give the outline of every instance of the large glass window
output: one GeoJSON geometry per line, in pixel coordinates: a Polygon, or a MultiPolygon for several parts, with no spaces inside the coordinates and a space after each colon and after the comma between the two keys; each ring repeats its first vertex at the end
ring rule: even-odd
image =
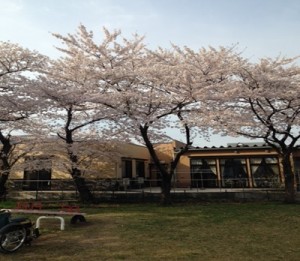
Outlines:
{"type": "Polygon", "coordinates": [[[228,187],[245,187],[249,186],[247,171],[246,164],[246,160],[243,158],[228,158],[226,159],[221,159],[220,161],[222,178],[222,182],[223,186],[228,187]]]}
{"type": "Polygon", "coordinates": [[[132,160],[124,160],[126,159],[122,160],[122,178],[132,178],[132,160]]]}
{"type": "Polygon", "coordinates": [[[51,176],[52,170],[51,172],[52,165],[51,160],[43,158],[35,157],[37,158],[30,157],[25,160],[26,167],[24,171],[23,182],[23,189],[26,190],[50,190],[51,188],[51,176]]]}
{"type": "Polygon", "coordinates": [[[141,160],[136,160],[136,175],[137,177],[141,177],[144,178],[145,176],[145,162],[141,160]]]}
{"type": "Polygon", "coordinates": [[[262,157],[258,158],[250,158],[251,172],[252,173],[253,185],[255,187],[273,187],[278,185],[279,183],[279,169],[278,158],[276,157],[262,157]]]}
{"type": "Polygon", "coordinates": [[[191,185],[192,187],[201,188],[209,188],[216,187],[217,185],[216,159],[210,159],[198,158],[196,159],[191,159],[191,185]]]}

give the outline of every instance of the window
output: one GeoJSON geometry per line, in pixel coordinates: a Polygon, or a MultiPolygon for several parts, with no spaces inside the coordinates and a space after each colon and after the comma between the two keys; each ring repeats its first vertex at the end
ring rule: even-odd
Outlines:
{"type": "Polygon", "coordinates": [[[201,188],[210,188],[215,187],[217,186],[216,163],[216,159],[203,159],[196,158],[198,159],[191,159],[191,185],[192,187],[201,188]]]}
{"type": "Polygon", "coordinates": [[[51,188],[51,178],[52,170],[51,172],[52,165],[51,160],[50,160],[46,158],[33,158],[32,157],[25,159],[25,161],[26,167],[24,171],[23,184],[23,189],[26,190],[50,190],[51,188]]]}
{"type": "Polygon", "coordinates": [[[136,163],[136,177],[143,177],[144,179],[145,175],[145,162],[141,160],[137,160],[136,163]]]}
{"type": "Polygon", "coordinates": [[[247,171],[246,164],[246,160],[243,158],[229,158],[225,159],[221,159],[220,161],[222,178],[223,186],[228,187],[245,187],[249,186],[247,171]]]}
{"type": "Polygon", "coordinates": [[[122,178],[132,178],[132,160],[122,160],[122,178]]]}
{"type": "Polygon", "coordinates": [[[278,158],[274,157],[262,157],[260,158],[250,158],[251,171],[252,175],[253,183],[254,187],[272,187],[279,183],[279,171],[278,158]]]}

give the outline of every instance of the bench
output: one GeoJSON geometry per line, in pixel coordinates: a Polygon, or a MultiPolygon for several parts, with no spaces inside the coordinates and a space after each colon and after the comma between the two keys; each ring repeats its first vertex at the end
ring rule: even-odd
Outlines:
{"type": "Polygon", "coordinates": [[[80,209],[78,205],[74,205],[75,200],[68,200],[44,201],[34,201],[28,200],[30,201],[18,201],[15,208],[18,209],[36,209],[40,210],[44,208],[47,208],[54,204],[57,205],[59,202],[61,209],[61,210],[70,211],[75,211],[80,212],[80,209]]]}
{"type": "Polygon", "coordinates": [[[72,216],[71,220],[70,221],[71,224],[75,224],[78,222],[86,222],[86,221],[85,217],[86,213],[76,212],[59,211],[43,210],[37,210],[31,209],[33,210],[23,209],[6,209],[12,213],[32,214],[41,215],[37,218],[36,223],[36,228],[40,228],[40,221],[43,219],[59,219],[60,221],[60,229],[63,230],[65,229],[65,223],[64,218],[63,216],[67,215],[72,216]]]}
{"type": "MultiPolygon", "coordinates": [[[[43,202],[37,201],[19,201],[21,202],[17,202],[16,209],[10,209],[8,210],[12,213],[21,213],[34,214],[41,215],[37,218],[36,223],[36,228],[40,228],[42,218],[43,219],[56,219],[60,220],[60,229],[64,231],[65,225],[65,221],[63,216],[68,215],[68,216],[72,216],[70,222],[71,224],[75,224],[79,222],[86,222],[85,215],[87,214],[80,212],[79,206],[75,205],[65,204],[61,204],[61,209],[59,210],[54,210],[42,209],[45,204],[43,202]]],[[[54,201],[51,203],[59,203],[59,201],[54,201]]],[[[69,201],[65,202],[69,203],[69,201]]]]}
{"type": "Polygon", "coordinates": [[[16,209],[37,209],[41,210],[43,205],[42,206],[42,202],[36,201],[38,202],[30,201],[18,201],[16,205],[16,209]]]}

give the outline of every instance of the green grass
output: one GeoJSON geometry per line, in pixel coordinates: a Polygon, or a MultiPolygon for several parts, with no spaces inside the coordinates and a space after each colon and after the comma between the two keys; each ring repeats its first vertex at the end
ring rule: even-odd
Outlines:
{"type": "Polygon", "coordinates": [[[276,203],[262,203],[224,204],[212,203],[210,204],[183,204],[166,207],[148,204],[142,205],[100,205],[95,208],[87,208],[82,210],[88,213],[87,223],[74,226],[68,225],[65,231],[59,231],[58,221],[46,220],[42,223],[42,236],[34,241],[31,246],[23,248],[15,254],[9,255],[0,255],[0,260],[14,261],[51,260],[73,261],[110,260],[223,260],[300,260],[300,205],[287,205],[276,203]]]}

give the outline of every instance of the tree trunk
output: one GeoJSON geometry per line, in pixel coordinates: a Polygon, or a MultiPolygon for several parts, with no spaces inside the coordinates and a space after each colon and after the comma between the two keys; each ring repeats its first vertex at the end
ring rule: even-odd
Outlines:
{"type": "Polygon", "coordinates": [[[11,165],[10,167],[8,156],[12,148],[12,146],[10,142],[10,138],[8,137],[4,137],[4,136],[0,130],[0,140],[2,144],[2,148],[0,152],[1,167],[0,170],[0,197],[4,197],[7,192],[6,185],[6,183],[7,182],[10,172],[11,165]]]}
{"type": "Polygon", "coordinates": [[[290,158],[290,154],[288,154],[283,156],[282,161],[284,175],[285,181],[285,202],[288,203],[295,203],[296,199],[295,198],[296,194],[295,187],[295,177],[290,158]]]}
{"type": "Polygon", "coordinates": [[[154,163],[160,174],[162,179],[161,186],[161,200],[163,205],[170,205],[171,203],[171,184],[172,174],[175,172],[171,171],[169,174],[168,172],[161,163],[150,140],[149,139],[148,134],[148,130],[149,126],[140,126],[140,128],[141,134],[145,142],[147,148],[154,163]]]}
{"type": "Polygon", "coordinates": [[[73,153],[72,148],[72,142],[73,144],[72,138],[69,138],[69,140],[68,144],[70,145],[68,148],[68,155],[72,166],[71,171],[71,175],[75,184],[76,187],[79,194],[80,200],[83,202],[90,203],[94,202],[94,197],[87,185],[85,180],[86,179],[81,176],[81,170],[77,168],[78,164],[78,159],[77,155],[73,153]]]}
{"type": "Polygon", "coordinates": [[[4,197],[7,192],[6,183],[8,179],[10,171],[10,166],[7,159],[1,157],[1,160],[3,165],[1,167],[0,185],[0,197],[4,197]]]}
{"type": "Polygon", "coordinates": [[[71,171],[71,175],[73,179],[79,194],[81,202],[85,202],[90,203],[94,202],[94,197],[86,183],[85,178],[82,177],[82,174],[80,169],[78,169],[78,161],[79,163],[78,157],[74,152],[72,146],[74,142],[73,139],[73,132],[77,129],[69,129],[71,121],[72,121],[72,106],[71,106],[68,111],[68,116],[67,123],[65,127],[65,137],[59,136],[61,138],[67,143],[68,147],[68,155],[70,162],[72,166],[71,171]]]}
{"type": "MultiPolygon", "coordinates": [[[[78,191],[80,199],[83,203],[93,203],[94,201],[94,197],[86,183],[85,178],[81,176],[81,171],[77,168],[72,168],[72,170],[71,175],[78,191]]],[[[74,159],[74,157],[71,158],[74,159]]],[[[72,163],[74,163],[73,161],[72,163]]]]}
{"type": "MultiPolygon", "coordinates": [[[[153,161],[161,176],[162,180],[161,188],[162,192],[161,196],[162,204],[165,205],[169,205],[172,203],[171,192],[171,182],[173,175],[174,177],[175,170],[179,161],[181,156],[188,151],[189,146],[193,143],[190,142],[190,130],[187,124],[184,124],[186,133],[186,145],[182,148],[180,150],[176,155],[174,160],[170,163],[170,169],[168,172],[161,163],[155,150],[153,145],[150,140],[148,134],[148,130],[149,126],[147,124],[143,126],[141,124],[140,127],[140,132],[147,148],[153,161]]],[[[180,120],[183,120],[179,111],[178,116],[180,120]]]]}
{"type": "Polygon", "coordinates": [[[6,184],[7,178],[8,180],[8,175],[1,174],[0,179],[0,198],[6,197],[5,196],[7,193],[6,184]]]}
{"type": "Polygon", "coordinates": [[[164,205],[171,205],[172,201],[171,194],[171,179],[168,177],[163,177],[162,180],[161,188],[162,192],[161,197],[161,203],[164,205]]]}
{"type": "Polygon", "coordinates": [[[82,176],[81,178],[81,171],[75,168],[75,169],[72,170],[72,177],[74,181],[80,197],[80,200],[84,203],[90,203],[94,202],[94,197],[87,185],[85,180],[82,176]]]}

